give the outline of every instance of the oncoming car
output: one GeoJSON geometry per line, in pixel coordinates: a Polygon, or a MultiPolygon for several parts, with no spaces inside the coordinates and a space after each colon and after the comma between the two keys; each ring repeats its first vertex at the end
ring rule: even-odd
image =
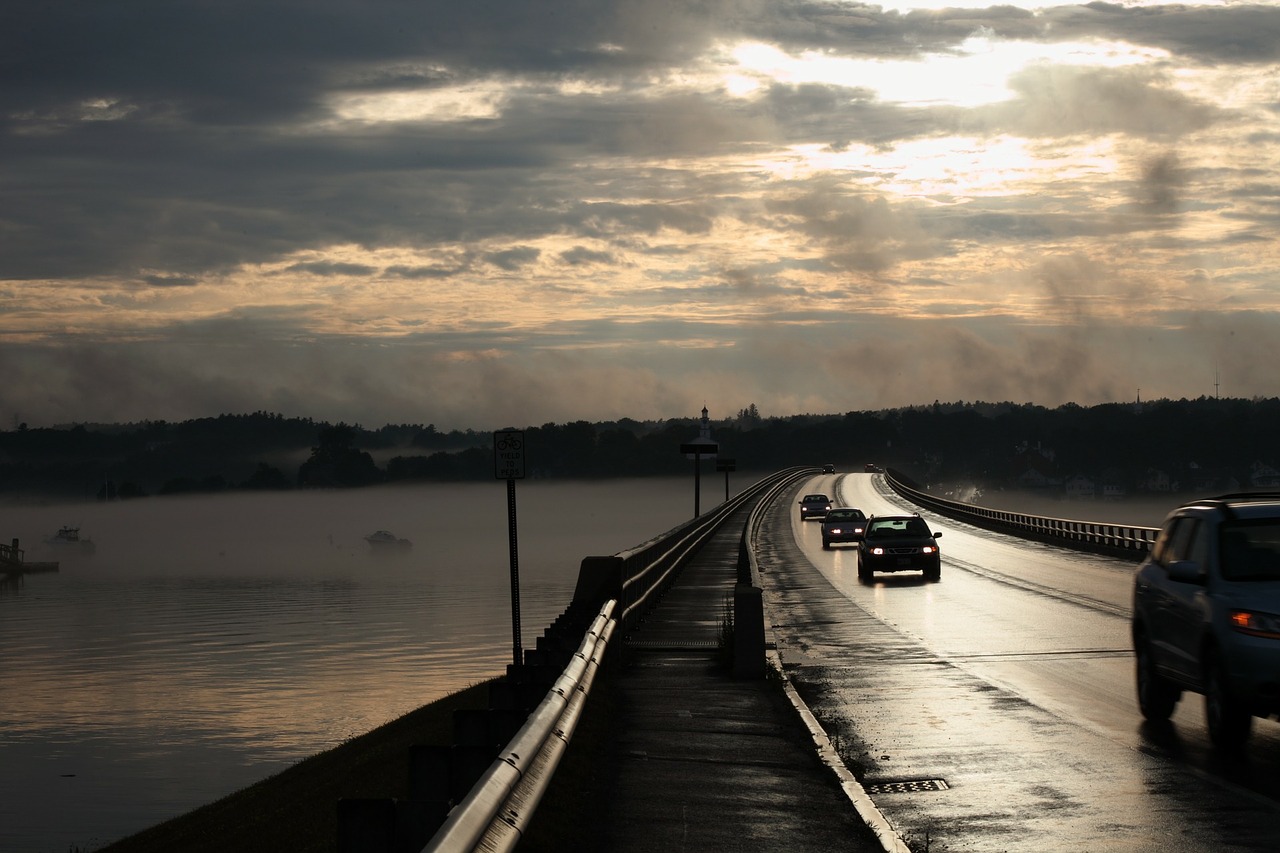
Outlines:
{"type": "Polygon", "coordinates": [[[1249,737],[1254,716],[1280,715],[1280,492],[1231,494],[1189,502],[1173,510],[1164,521],[1151,551],[1135,573],[1131,630],[1135,653],[1137,694],[1140,711],[1149,721],[1167,721],[1184,691],[1203,694],[1206,723],[1213,745],[1226,750],[1239,749],[1249,737]]]}
{"type": "Polygon", "coordinates": [[[850,507],[838,507],[829,509],[822,522],[822,541],[824,550],[830,550],[834,543],[855,543],[862,538],[867,516],[862,510],[850,507]]]}
{"type": "Polygon", "coordinates": [[[877,572],[920,571],[927,580],[940,580],[940,552],[936,541],[942,532],[932,532],[921,516],[914,515],[873,516],[867,520],[863,537],[858,546],[858,578],[867,581],[877,572]]]}
{"type": "Polygon", "coordinates": [[[801,521],[805,521],[811,518],[824,518],[833,505],[831,500],[826,494],[807,494],[799,501],[801,521]]]}
{"type": "Polygon", "coordinates": [[[822,470],[824,474],[832,474],[836,473],[836,469],[834,463],[828,463],[824,465],[822,470]]]}

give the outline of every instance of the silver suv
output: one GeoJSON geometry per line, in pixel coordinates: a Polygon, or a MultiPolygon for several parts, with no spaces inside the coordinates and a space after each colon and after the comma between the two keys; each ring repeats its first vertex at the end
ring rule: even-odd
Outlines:
{"type": "Polygon", "coordinates": [[[1151,551],[1135,574],[1132,626],[1138,699],[1142,714],[1151,721],[1167,721],[1184,690],[1203,694],[1210,737],[1222,749],[1240,748],[1249,737],[1253,717],[1280,714],[1280,493],[1243,493],[1195,501],[1180,506],[1167,516],[1151,551]]]}

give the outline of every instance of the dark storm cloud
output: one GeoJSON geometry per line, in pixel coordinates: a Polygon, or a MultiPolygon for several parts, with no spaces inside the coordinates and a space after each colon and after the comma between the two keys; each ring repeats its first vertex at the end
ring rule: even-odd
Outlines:
{"type": "Polygon", "coordinates": [[[327,262],[319,261],[294,264],[285,268],[285,272],[302,272],[322,277],[343,276],[367,276],[376,273],[375,268],[361,264],[327,262]]]}
{"type": "Polygon", "coordinates": [[[1077,6],[1066,5],[1042,12],[1046,35],[1055,38],[1102,37],[1127,40],[1131,43],[1166,49],[1177,56],[1208,64],[1221,63],[1231,65],[1273,61],[1280,57],[1280,7],[1260,5],[1196,6],[1181,4],[1135,7],[1096,2],[1077,6]]]}
{"type": "MultiPolygon", "coordinates": [[[[1030,72],[1023,78],[1017,109],[993,108],[964,121],[954,110],[904,110],[876,103],[858,86],[777,85],[761,104],[736,104],[694,94],[634,104],[627,81],[673,67],[704,49],[713,38],[756,37],[854,56],[894,56],[951,50],[977,31],[1044,40],[1127,34],[1132,40],[1233,62],[1273,55],[1279,11],[1265,6],[1218,9],[1071,7],[1035,14],[1009,7],[900,13],[854,4],[733,2],[684,3],[490,2],[47,3],[24,0],[0,10],[0,160],[7,164],[0,224],[0,277],[75,277],[163,269],[186,275],[270,260],[302,248],[336,243],[424,245],[512,231],[529,237],[556,232],[579,212],[584,229],[594,214],[573,202],[571,181],[549,195],[537,174],[590,153],[661,156],[747,151],[762,143],[884,144],[970,124],[1047,134],[1099,127],[1142,133],[1172,133],[1204,125],[1213,110],[1123,73],[1030,72]],[[442,86],[491,74],[517,74],[551,83],[567,72],[618,84],[616,94],[568,97],[532,91],[513,100],[499,120],[432,125],[407,123],[324,136],[283,133],[285,126],[325,118],[331,93],[395,91],[409,83],[442,86]],[[1065,104],[1065,117],[1045,106],[1046,100],[1065,104]]],[[[714,215],[689,206],[662,209],[648,208],[654,224],[703,231],[714,215]]]]}
{"type": "Polygon", "coordinates": [[[490,263],[506,271],[514,271],[537,261],[541,254],[540,250],[530,247],[519,247],[487,254],[484,259],[490,263]]]}
{"type": "Polygon", "coordinates": [[[387,268],[384,272],[389,276],[402,279],[445,279],[454,277],[467,271],[468,267],[464,265],[407,266],[401,265],[394,265],[387,268]]]}
{"type": "Polygon", "coordinates": [[[559,257],[562,263],[571,266],[607,265],[615,264],[615,259],[612,254],[593,250],[579,246],[561,253],[559,257]]]}

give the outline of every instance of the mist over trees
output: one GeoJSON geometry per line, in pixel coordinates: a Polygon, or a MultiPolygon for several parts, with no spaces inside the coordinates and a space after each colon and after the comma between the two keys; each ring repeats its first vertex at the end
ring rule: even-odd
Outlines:
{"type": "MultiPolygon", "coordinates": [[[[762,473],[794,465],[835,463],[840,471],[862,470],[867,463],[896,468],[921,483],[969,483],[981,488],[1031,488],[1101,497],[1152,491],[1219,490],[1279,486],[1280,399],[1201,398],[1085,407],[1071,404],[1052,409],[1030,404],[967,402],[939,403],[876,411],[764,417],[753,402],[726,418],[708,422],[722,457],[735,459],[737,471],[762,473]]],[[[21,424],[0,433],[0,493],[15,497],[46,495],[90,499],[114,499],[235,489],[341,488],[410,480],[455,481],[493,479],[492,431],[440,431],[430,424],[389,424],[375,429],[258,412],[170,423],[84,424],[32,430],[21,424]]],[[[652,421],[575,422],[524,427],[527,475],[532,478],[598,478],[685,474],[693,464],[679,453],[679,445],[698,436],[699,418],[652,421]]]]}

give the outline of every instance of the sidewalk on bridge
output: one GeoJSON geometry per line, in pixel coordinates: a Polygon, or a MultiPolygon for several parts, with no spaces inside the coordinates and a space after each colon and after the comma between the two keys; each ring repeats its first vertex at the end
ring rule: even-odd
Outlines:
{"type": "Polygon", "coordinates": [[[603,851],[691,850],[882,851],[880,840],[862,821],[831,770],[820,762],[810,734],[776,678],[735,679],[729,667],[718,660],[718,641],[737,577],[738,544],[748,510],[743,510],[695,556],[625,648],[623,658],[610,677],[613,712],[609,727],[614,769],[600,794],[604,813],[595,816],[592,849],[603,851]]]}

